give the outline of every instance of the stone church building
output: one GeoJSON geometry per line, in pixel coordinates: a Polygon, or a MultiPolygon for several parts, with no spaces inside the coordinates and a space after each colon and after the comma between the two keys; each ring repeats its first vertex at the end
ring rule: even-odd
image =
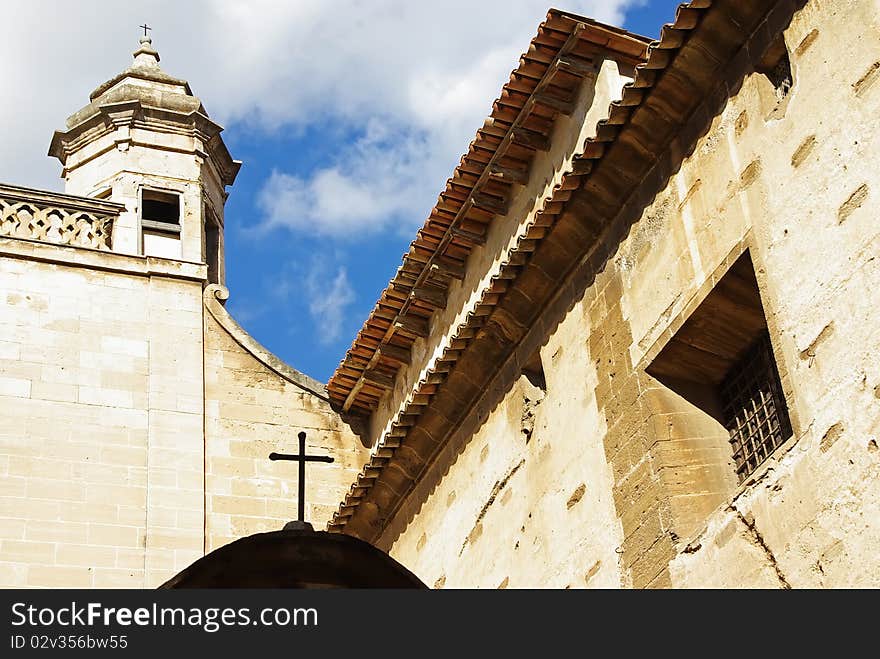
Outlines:
{"type": "Polygon", "coordinates": [[[65,195],[0,184],[0,586],[155,587],[212,550],[246,535],[278,529],[295,513],[298,481],[290,463],[268,461],[269,452],[295,450],[296,433],[306,431],[309,452],[331,455],[334,463],[311,465],[306,491],[308,519],[376,545],[433,587],[879,587],[880,528],[880,229],[876,211],[880,177],[880,6],[873,0],[694,0],[681,6],[657,42],[559,10],[549,11],[377,304],[326,387],[284,364],[253,340],[224,309],[223,207],[239,167],[190,85],[164,72],[148,38],[143,39],[130,68],[97,88],[51,142],[50,154],[62,161],[65,195]]]}

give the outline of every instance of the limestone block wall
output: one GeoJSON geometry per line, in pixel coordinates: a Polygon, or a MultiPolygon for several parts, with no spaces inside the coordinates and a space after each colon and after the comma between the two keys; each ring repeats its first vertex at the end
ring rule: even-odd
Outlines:
{"type": "Polygon", "coordinates": [[[140,587],[157,585],[201,555],[203,516],[202,378],[201,285],[205,266],[111,254],[13,239],[0,239],[0,576],[2,587],[140,587]]]}
{"type": "Polygon", "coordinates": [[[875,310],[880,302],[880,230],[876,221],[880,135],[875,116],[880,108],[880,46],[876,39],[880,18],[876,3],[861,1],[843,5],[825,0],[809,2],[785,32],[795,83],[785,108],[768,103],[766,80],[754,75],[729,105],[677,178],[679,191],[692,187],[697,179],[716,181],[688,204],[698,232],[693,241],[695,270],[705,274],[737,233],[751,232],[765,307],[769,311],[775,349],[790,409],[794,408],[795,443],[754,482],[736,489],[671,563],[670,573],[675,586],[722,585],[800,587],[878,587],[880,567],[875,549],[880,541],[880,455],[876,449],[880,430],[880,366],[880,333],[875,310]]]}
{"type": "Polygon", "coordinates": [[[540,353],[546,387],[523,374],[514,384],[483,425],[454,458],[443,458],[445,471],[417,516],[391,547],[391,554],[433,587],[614,587],[620,580],[616,549],[623,541],[611,494],[612,479],[600,439],[605,430],[604,420],[597,412],[594,391],[596,372],[582,339],[589,331],[583,303],[573,311],[540,353]]]}
{"type": "Polygon", "coordinates": [[[278,530],[297,516],[298,464],[291,462],[272,462],[267,458],[271,452],[298,453],[297,432],[307,432],[307,453],[333,456],[332,464],[314,463],[307,465],[306,494],[306,517],[317,530],[322,530],[366,459],[367,450],[351,429],[329,405],[323,385],[290,368],[254,341],[226,312],[219,302],[229,296],[225,288],[210,285],[205,292],[205,384],[206,406],[205,424],[206,446],[206,551],[212,550],[248,534],[278,530]]]}
{"type": "Polygon", "coordinates": [[[880,271],[873,262],[880,239],[869,201],[877,184],[879,135],[873,118],[879,98],[870,85],[880,54],[872,34],[879,18],[870,3],[855,3],[845,12],[833,3],[812,2],[795,15],[784,36],[791,63],[794,87],[780,100],[767,77],[757,73],[749,75],[676,174],[610,255],[608,268],[597,276],[594,290],[605,298],[596,320],[614,339],[605,349],[606,377],[626,376],[637,388],[624,387],[605,407],[606,418],[619,417],[623,432],[609,432],[603,441],[615,477],[614,494],[625,537],[621,552],[625,583],[637,586],[827,587],[876,586],[877,561],[871,550],[880,536],[876,443],[880,412],[874,391],[880,377],[874,356],[880,348],[875,314],[880,271]],[[793,437],[744,484],[736,485],[713,419],[644,372],[730,266],[746,249],[753,265],[793,428],[793,437]],[[618,415],[618,398],[626,411],[618,415]]]}
{"type": "Polygon", "coordinates": [[[818,587],[877,586],[880,569],[875,549],[880,541],[880,393],[880,339],[875,310],[880,307],[880,231],[876,222],[880,137],[875,118],[880,108],[880,46],[875,38],[880,22],[875,3],[810,0],[783,33],[793,74],[793,88],[783,97],[764,74],[743,71],[744,81],[639,219],[618,218],[600,248],[572,279],[585,282],[560,323],[549,308],[535,326],[550,328],[540,343],[548,391],[536,411],[534,437],[524,446],[515,416],[524,394],[516,380],[480,430],[431,466],[432,480],[421,487],[383,536],[393,555],[430,583],[464,586],[615,585],[639,587],[818,587]],[[647,373],[652,363],[731,265],[747,251],[752,262],[794,435],[746,482],[737,484],[724,431],[716,420],[647,373]],[[565,514],[558,514],[574,496],[580,482],[586,485],[580,499],[565,514]],[[541,471],[542,442],[552,469],[541,471]],[[494,483],[504,483],[493,498],[494,483]]]}

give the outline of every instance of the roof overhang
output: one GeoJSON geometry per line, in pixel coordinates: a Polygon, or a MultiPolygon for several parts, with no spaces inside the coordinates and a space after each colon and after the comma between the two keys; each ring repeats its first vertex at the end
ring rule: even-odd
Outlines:
{"type": "Polygon", "coordinates": [[[483,291],[483,303],[453,334],[448,348],[414,389],[379,442],[328,527],[375,543],[472,409],[487,407],[502,368],[533,333],[546,331],[534,323],[543,309],[557,310],[560,292],[567,286],[586,286],[585,273],[600,267],[605,254],[622,235],[619,222],[636,219],[677,169],[749,71],[804,0],[780,0],[776,2],[743,2],[739,0],[695,0],[678,8],[674,23],[664,26],[660,40],[651,44],[645,62],[636,68],[634,81],[624,87],[623,98],[610,106],[607,119],[598,123],[595,137],[588,140],[516,248],[510,251],[496,276],[483,291]]]}
{"type": "Polygon", "coordinates": [[[492,112],[465,153],[394,276],[327,385],[332,402],[346,412],[369,415],[390,388],[401,365],[409,362],[414,339],[427,334],[433,312],[445,305],[444,289],[450,278],[459,277],[473,248],[480,245],[494,217],[505,214],[514,187],[527,181],[535,152],[546,150],[556,117],[574,112],[573,100],[584,77],[593,76],[603,60],[610,59],[631,70],[643,61],[650,40],[582,16],[551,9],[492,108],[492,112]]]}

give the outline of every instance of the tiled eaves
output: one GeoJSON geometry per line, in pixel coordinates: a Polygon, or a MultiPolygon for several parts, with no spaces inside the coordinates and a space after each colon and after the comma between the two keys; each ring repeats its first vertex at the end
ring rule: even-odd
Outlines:
{"type": "Polygon", "coordinates": [[[391,389],[401,365],[409,363],[413,341],[428,332],[433,310],[444,307],[446,290],[451,280],[463,276],[468,255],[484,238],[486,230],[496,216],[505,214],[513,188],[528,179],[534,153],[545,148],[557,115],[571,113],[573,98],[584,76],[591,75],[603,58],[610,58],[630,67],[642,62],[649,40],[577,15],[551,10],[493,106],[492,112],[453,174],[398,270],[327,385],[332,402],[343,410],[359,414],[371,414],[387,390],[391,389]]]}
{"type": "MultiPolygon", "coordinates": [[[[513,249],[508,252],[499,271],[484,290],[480,302],[461,324],[443,352],[413,391],[348,493],[328,527],[330,531],[353,532],[373,541],[405,495],[406,483],[411,487],[433,456],[410,448],[410,435],[417,433],[416,443],[433,447],[435,453],[443,437],[434,437],[427,428],[448,426],[452,423],[432,404],[463,354],[478,336],[490,333],[504,343],[514,345],[527,331],[527,313],[519,314],[500,308],[499,303],[511,293],[515,298],[507,301],[511,309],[528,306],[531,302],[513,282],[520,283],[535,251],[557,223],[562,214],[583,215],[587,222],[598,213],[613,217],[619,209],[622,196],[637,184],[640,175],[610,163],[610,171],[591,176],[612,144],[617,141],[623,127],[630,125],[634,111],[642,106],[712,4],[712,0],[696,0],[678,7],[674,22],[663,27],[660,40],[650,45],[645,62],[637,67],[634,80],[624,87],[621,100],[612,103],[606,119],[598,123],[595,137],[587,140],[582,153],[573,159],[570,171],[564,175],[513,249]],[[404,486],[399,489],[386,484],[381,495],[371,491],[393,460],[404,486]],[[349,521],[366,499],[373,527],[370,532],[346,528],[349,521]],[[583,193],[573,200],[578,191],[586,193],[590,206],[585,205],[583,193]],[[420,423],[429,409],[431,417],[424,426],[420,423]]],[[[653,147],[657,137],[640,136],[637,125],[634,134],[616,144],[624,153],[649,164],[657,160],[653,147]]],[[[533,286],[550,288],[565,272],[555,272],[547,262],[529,271],[533,286]]],[[[456,381],[463,406],[479,389],[460,376],[456,381]]],[[[579,222],[580,236],[586,244],[599,230],[600,224],[590,228],[579,222]]],[[[707,51],[699,65],[714,71],[720,62],[707,51]]],[[[674,112],[674,98],[662,103],[674,112]]],[[[559,249],[566,249],[566,244],[556,240],[559,249]]],[[[654,116],[656,108],[645,108],[654,116]]]]}
{"type": "Polygon", "coordinates": [[[625,88],[621,101],[611,104],[608,119],[598,124],[596,137],[586,142],[583,152],[551,196],[483,294],[481,303],[460,327],[439,360],[415,388],[329,524],[329,530],[348,533],[375,542],[463,418],[461,410],[475,404],[491,381],[491,374],[512,353],[533,322],[542,304],[554,299],[560,285],[592,249],[616,216],[637,215],[675,170],[752,67],[756,55],[763,53],[804,0],[753,1],[731,0],[695,0],[678,8],[674,23],[664,27],[659,41],[651,45],[646,63],[637,69],[634,81],[625,88]]]}

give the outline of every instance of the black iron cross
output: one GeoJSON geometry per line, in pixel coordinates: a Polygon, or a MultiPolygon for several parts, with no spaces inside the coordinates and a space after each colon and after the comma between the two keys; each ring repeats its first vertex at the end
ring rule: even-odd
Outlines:
{"type": "Polygon", "coordinates": [[[299,432],[298,436],[299,442],[299,454],[282,454],[274,452],[270,453],[269,459],[273,461],[282,460],[299,462],[298,497],[298,522],[305,522],[304,516],[305,506],[305,462],[319,462],[332,463],[334,458],[327,456],[306,455],[306,432],[299,432]]]}
{"type": "Polygon", "coordinates": [[[148,35],[148,30],[149,30],[153,29],[145,23],[144,25],[138,26],[143,29],[144,29],[144,36],[147,37],[148,35]]]}

